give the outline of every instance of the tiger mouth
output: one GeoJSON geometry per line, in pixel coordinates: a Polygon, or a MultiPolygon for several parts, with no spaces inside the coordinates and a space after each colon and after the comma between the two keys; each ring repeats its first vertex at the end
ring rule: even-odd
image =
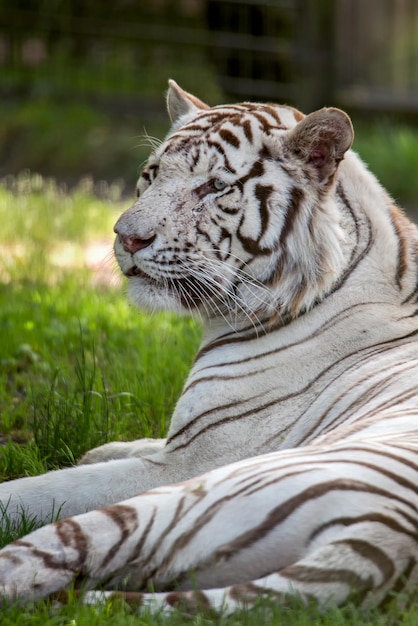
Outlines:
{"type": "Polygon", "coordinates": [[[130,268],[123,273],[129,278],[135,276],[142,277],[140,278],[148,279],[151,281],[156,282],[151,277],[141,270],[135,265],[130,268]]]}
{"type": "MultiPolygon", "coordinates": [[[[134,265],[123,273],[129,278],[138,277],[146,284],[158,289],[168,292],[181,302],[182,306],[187,309],[191,307],[196,308],[203,304],[202,283],[190,276],[179,278],[171,277],[160,281],[153,277],[134,265]]],[[[207,286],[204,291],[207,292],[207,286]]]]}

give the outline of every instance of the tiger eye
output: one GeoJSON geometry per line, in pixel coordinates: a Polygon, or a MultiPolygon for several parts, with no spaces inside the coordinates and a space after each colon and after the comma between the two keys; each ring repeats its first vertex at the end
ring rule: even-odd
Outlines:
{"type": "Polygon", "coordinates": [[[225,189],[227,185],[225,182],[219,179],[214,179],[213,184],[213,186],[217,191],[221,191],[225,189]]]}

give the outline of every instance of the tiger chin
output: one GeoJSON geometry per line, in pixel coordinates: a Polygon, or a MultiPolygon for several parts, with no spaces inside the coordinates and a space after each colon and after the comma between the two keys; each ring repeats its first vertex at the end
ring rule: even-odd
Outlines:
{"type": "Polygon", "coordinates": [[[166,102],[173,128],[151,155],[138,181],[137,200],[116,222],[115,256],[128,281],[131,300],[143,308],[172,310],[200,317],[204,337],[171,419],[167,439],[111,443],[89,452],[76,467],[0,484],[0,502],[12,519],[24,513],[45,522],[59,509],[61,519],[0,550],[0,597],[23,602],[47,596],[65,600],[67,587],[83,579],[82,594],[87,603],[101,602],[121,594],[128,602],[155,611],[216,609],[222,613],[253,606],[260,596],[287,603],[291,594],[324,607],[354,598],[363,607],[385,604],[398,591],[403,597],[418,581],[418,232],[352,150],[353,128],[348,116],[337,108],[325,108],[305,116],[291,107],[268,104],[243,103],[210,107],[171,81],[166,102]]]}

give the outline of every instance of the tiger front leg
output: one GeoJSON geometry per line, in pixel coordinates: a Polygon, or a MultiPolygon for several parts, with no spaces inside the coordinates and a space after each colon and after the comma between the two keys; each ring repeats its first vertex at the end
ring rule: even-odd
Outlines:
{"type": "Polygon", "coordinates": [[[23,515],[30,521],[35,521],[36,525],[84,513],[88,511],[108,506],[164,484],[179,481],[185,478],[181,464],[173,462],[163,454],[157,454],[148,457],[111,460],[105,463],[88,464],[49,472],[38,476],[27,477],[0,483],[0,528],[7,528],[9,523],[19,522],[23,515]]]}

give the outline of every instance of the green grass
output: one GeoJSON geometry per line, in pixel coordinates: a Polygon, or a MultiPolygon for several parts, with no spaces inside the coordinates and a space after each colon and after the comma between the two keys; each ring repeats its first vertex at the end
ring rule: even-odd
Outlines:
{"type": "Polygon", "coordinates": [[[379,121],[372,124],[359,123],[355,125],[355,135],[354,148],[399,204],[404,207],[416,212],[418,208],[418,128],[409,126],[405,124],[395,124],[388,121],[379,121]]]}
{"type": "MultiPolygon", "coordinates": [[[[106,190],[111,201],[99,200],[90,194],[86,183],[69,195],[51,182],[36,176],[23,175],[0,187],[0,300],[0,479],[38,474],[49,469],[71,464],[89,448],[110,440],[163,435],[200,337],[200,329],[192,320],[168,314],[150,315],[137,312],[127,301],[123,287],[95,281],[102,268],[87,270],[83,263],[85,247],[93,239],[106,239],[111,244],[113,222],[127,202],[121,202],[117,187],[106,190]]],[[[83,606],[79,600],[71,599],[68,605],[58,607],[48,600],[22,607],[7,606],[0,610],[0,626],[112,625],[137,626],[192,624],[198,626],[244,626],[263,625],[313,626],[356,626],[361,623],[376,626],[414,625],[418,623],[418,609],[407,610],[392,608],[385,613],[373,612],[362,614],[352,605],[322,613],[312,607],[303,607],[296,602],[286,608],[270,602],[252,611],[243,611],[231,617],[202,615],[188,616],[176,611],[171,617],[140,615],[120,601],[97,607],[83,606]]],[[[0,546],[33,528],[33,520],[26,518],[19,527],[7,526],[0,539],[0,546]]],[[[112,267],[110,256],[102,265],[112,267]]]]}
{"type": "Polygon", "coordinates": [[[348,605],[342,608],[332,608],[327,611],[322,612],[313,606],[305,607],[297,599],[286,606],[281,606],[277,603],[262,600],[251,610],[241,610],[230,616],[201,614],[189,615],[176,611],[169,615],[151,615],[147,612],[138,613],[136,609],[132,608],[119,599],[100,606],[83,606],[78,599],[71,598],[66,606],[59,606],[47,600],[25,607],[10,606],[0,610],[0,625],[5,626],[54,626],[59,625],[74,626],[235,626],[360,626],[415,626],[418,622],[418,611],[398,609],[391,605],[385,613],[375,611],[361,612],[352,605],[348,605]]]}

